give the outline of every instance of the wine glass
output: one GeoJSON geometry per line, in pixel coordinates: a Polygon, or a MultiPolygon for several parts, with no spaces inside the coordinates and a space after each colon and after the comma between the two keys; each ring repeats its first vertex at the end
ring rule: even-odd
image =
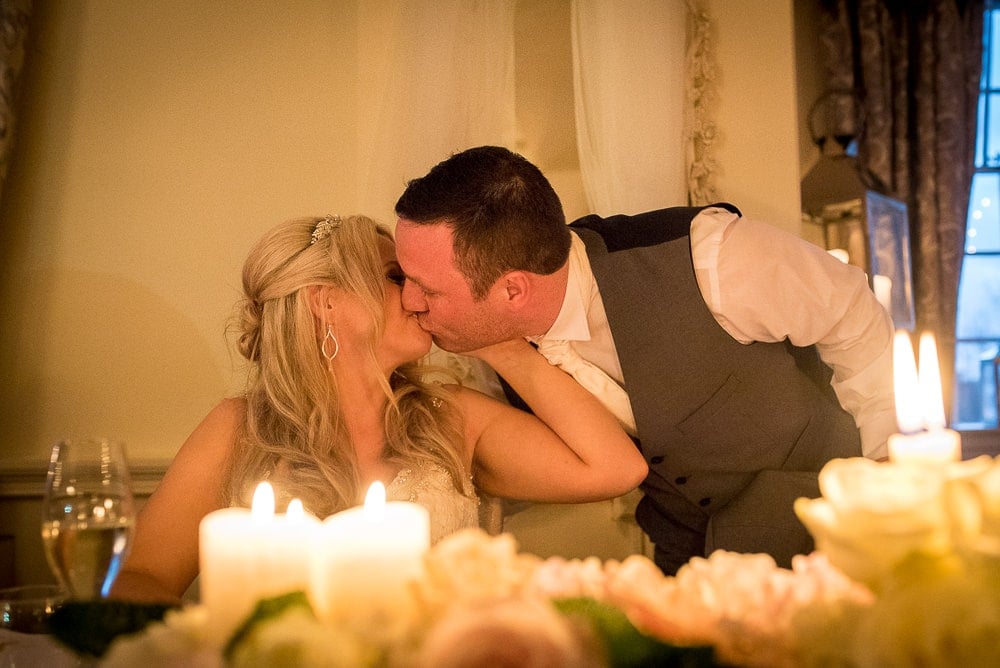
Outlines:
{"type": "Polygon", "coordinates": [[[103,438],[87,438],[76,440],[61,440],[53,446],[46,485],[41,532],[46,555],[51,570],[73,598],[83,600],[107,597],[129,548],[135,521],[134,499],[123,443],[103,438]]]}

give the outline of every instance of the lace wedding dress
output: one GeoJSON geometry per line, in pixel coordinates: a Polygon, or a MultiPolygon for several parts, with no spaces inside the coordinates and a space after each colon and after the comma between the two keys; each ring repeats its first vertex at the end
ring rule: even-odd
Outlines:
{"type": "Polygon", "coordinates": [[[430,531],[432,544],[449,534],[461,529],[478,526],[479,500],[475,493],[470,479],[463,480],[464,494],[457,491],[448,472],[437,464],[419,469],[403,468],[386,488],[386,499],[392,501],[408,501],[417,503],[428,509],[430,517],[430,531]]]}

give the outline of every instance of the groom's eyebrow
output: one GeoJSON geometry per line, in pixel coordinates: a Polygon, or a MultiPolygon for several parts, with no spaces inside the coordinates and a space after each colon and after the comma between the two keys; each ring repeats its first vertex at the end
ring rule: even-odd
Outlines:
{"type": "Polygon", "coordinates": [[[404,269],[403,273],[407,281],[411,282],[417,285],[423,292],[428,293],[434,292],[427,285],[417,278],[408,273],[404,269]]]}

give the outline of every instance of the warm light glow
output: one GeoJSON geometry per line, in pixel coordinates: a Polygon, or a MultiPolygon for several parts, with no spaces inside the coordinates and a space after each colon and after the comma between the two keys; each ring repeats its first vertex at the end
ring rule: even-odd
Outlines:
{"type": "Polygon", "coordinates": [[[414,596],[413,580],[423,572],[423,558],[430,545],[430,515],[425,507],[414,502],[395,501],[387,502],[385,484],[375,481],[367,490],[364,504],[335,513],[324,520],[312,548],[313,557],[308,595],[320,619],[371,632],[373,625],[384,625],[386,620],[420,614],[418,603],[414,596]]]}
{"type": "Polygon", "coordinates": [[[886,310],[891,312],[892,308],[892,280],[888,277],[883,275],[875,274],[872,278],[873,291],[878,301],[886,310]]]}
{"type": "Polygon", "coordinates": [[[375,481],[369,488],[366,494],[364,506],[366,516],[372,519],[379,520],[384,516],[386,501],[386,493],[384,484],[379,481],[375,481]]]}
{"type": "Polygon", "coordinates": [[[300,501],[292,500],[285,514],[275,514],[275,494],[271,483],[261,482],[255,490],[250,508],[240,507],[221,508],[206,515],[199,524],[199,570],[201,603],[207,608],[214,633],[226,638],[253,610],[259,600],[288,592],[305,590],[308,586],[315,534],[320,522],[304,510],[300,501]]]}
{"type": "Polygon", "coordinates": [[[265,481],[258,484],[253,496],[251,508],[251,515],[254,520],[261,520],[266,521],[272,519],[274,515],[275,500],[272,486],[265,481]]]}
{"type": "Polygon", "coordinates": [[[909,333],[904,330],[896,330],[894,338],[893,361],[895,401],[896,406],[897,422],[901,433],[906,434],[914,433],[921,430],[923,423],[921,412],[921,402],[918,395],[918,379],[915,359],[909,333]]]}
{"type": "Polygon", "coordinates": [[[932,333],[925,332],[920,336],[919,349],[919,382],[923,416],[926,429],[942,429],[946,425],[943,402],[941,379],[935,338],[932,333]]]}
{"type": "Polygon", "coordinates": [[[846,264],[849,263],[849,254],[847,250],[840,248],[828,249],[828,253],[842,262],[846,264]]]}
{"type": "Polygon", "coordinates": [[[896,411],[901,434],[891,434],[888,440],[889,460],[896,463],[921,466],[935,466],[961,460],[961,440],[958,432],[946,428],[936,344],[933,334],[924,332],[920,338],[920,370],[918,379],[909,332],[900,330],[895,333],[894,346],[894,372],[896,411]]]}
{"type": "Polygon", "coordinates": [[[305,512],[301,499],[295,498],[289,502],[286,512],[287,518],[291,523],[302,523],[305,518],[305,512]]]}

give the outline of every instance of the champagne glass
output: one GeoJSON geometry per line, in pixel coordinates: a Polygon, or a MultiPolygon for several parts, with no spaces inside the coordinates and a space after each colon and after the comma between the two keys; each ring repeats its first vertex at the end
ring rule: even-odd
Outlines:
{"type": "Polygon", "coordinates": [[[53,447],[49,465],[43,512],[42,537],[46,555],[50,568],[61,584],[73,598],[83,600],[107,597],[129,548],[135,521],[135,511],[129,471],[123,444],[106,438],[88,438],[76,440],[62,440],[53,447]]]}

